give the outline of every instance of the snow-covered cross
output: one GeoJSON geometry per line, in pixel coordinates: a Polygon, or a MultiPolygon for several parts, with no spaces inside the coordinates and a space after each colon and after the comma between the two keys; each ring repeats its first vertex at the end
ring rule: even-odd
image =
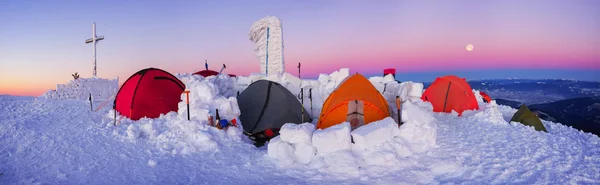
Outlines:
{"type": "Polygon", "coordinates": [[[86,40],[85,41],[86,44],[91,43],[93,43],[93,50],[94,62],[93,75],[95,78],[97,73],[96,70],[96,43],[99,41],[104,39],[104,37],[102,36],[96,36],[96,26],[95,21],[92,26],[92,38],[90,38],[86,40]]]}

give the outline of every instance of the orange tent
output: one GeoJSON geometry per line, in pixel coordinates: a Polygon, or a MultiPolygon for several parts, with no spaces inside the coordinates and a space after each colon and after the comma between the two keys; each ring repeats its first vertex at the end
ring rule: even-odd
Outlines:
{"type": "Polygon", "coordinates": [[[348,105],[350,101],[358,100],[364,102],[363,111],[362,112],[365,124],[383,119],[386,117],[390,116],[389,108],[386,100],[372,84],[367,78],[359,74],[355,74],[345,79],[339,86],[327,99],[324,103],[317,126],[317,129],[323,129],[346,121],[348,114],[348,105]]]}
{"type": "Polygon", "coordinates": [[[453,110],[462,115],[462,112],[466,110],[475,110],[479,108],[477,101],[471,88],[464,78],[460,78],[452,75],[438,78],[427,88],[421,98],[424,102],[425,101],[431,102],[434,112],[447,112],[449,113],[453,110]]]}

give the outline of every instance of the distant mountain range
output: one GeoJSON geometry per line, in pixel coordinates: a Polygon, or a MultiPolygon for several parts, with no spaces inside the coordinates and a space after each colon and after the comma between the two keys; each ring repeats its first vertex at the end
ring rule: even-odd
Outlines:
{"type": "MultiPolygon", "coordinates": [[[[533,111],[537,112],[538,116],[545,120],[556,122],[587,132],[600,136],[600,82],[554,79],[535,80],[529,79],[494,79],[492,80],[472,80],[468,82],[473,89],[485,92],[500,105],[506,105],[518,109],[521,104],[525,104],[533,111]]],[[[425,87],[429,86],[432,83],[424,83],[425,87]]]]}
{"type": "MultiPolygon", "coordinates": [[[[560,123],[587,132],[600,136],[600,96],[595,97],[588,97],[574,98],[548,103],[527,105],[531,111],[536,112],[541,119],[560,123]]],[[[509,106],[518,109],[521,104],[521,102],[502,99],[496,99],[497,104],[509,106]]]]}

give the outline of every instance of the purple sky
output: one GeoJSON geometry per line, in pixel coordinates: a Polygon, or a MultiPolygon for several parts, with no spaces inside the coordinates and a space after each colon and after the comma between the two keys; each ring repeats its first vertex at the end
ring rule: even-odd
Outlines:
{"type": "Polygon", "coordinates": [[[213,69],[217,70],[221,63],[227,63],[227,72],[243,75],[259,71],[258,61],[253,52],[255,46],[248,39],[249,27],[258,19],[271,15],[279,17],[283,21],[286,68],[295,75],[297,63],[302,61],[303,77],[315,77],[320,73],[329,73],[343,67],[349,67],[351,71],[373,75],[380,74],[383,68],[397,68],[399,73],[416,75],[402,75],[402,80],[431,81],[439,74],[463,75],[470,79],[491,78],[567,78],[583,80],[600,80],[600,0],[566,0],[440,1],[316,1],[143,1],[0,1],[0,94],[38,95],[73,78],[69,75],[78,71],[84,78],[92,75],[92,46],[83,42],[91,36],[91,22],[97,22],[98,35],[103,35],[107,38],[98,44],[98,76],[105,78],[119,77],[121,83],[136,71],[149,67],[158,67],[173,73],[194,72],[203,68],[204,59],[208,59],[213,69]],[[466,44],[473,44],[475,48],[471,53],[465,50],[466,44]]]}

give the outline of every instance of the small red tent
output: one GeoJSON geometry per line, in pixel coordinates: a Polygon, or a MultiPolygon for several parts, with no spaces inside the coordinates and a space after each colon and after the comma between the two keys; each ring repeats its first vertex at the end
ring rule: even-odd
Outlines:
{"type": "Polygon", "coordinates": [[[389,69],[384,69],[384,76],[389,75],[387,74],[392,74],[395,78],[396,70],[397,69],[391,68],[387,68],[389,69]]]}
{"type": "Polygon", "coordinates": [[[445,76],[436,79],[425,91],[422,96],[421,99],[432,103],[434,112],[447,112],[449,113],[453,110],[457,112],[461,115],[463,111],[468,110],[475,110],[479,108],[477,101],[471,88],[464,78],[460,78],[455,76],[445,76]]]}
{"type": "Polygon", "coordinates": [[[126,80],[117,93],[115,100],[115,109],[122,115],[134,120],[138,120],[143,117],[156,118],[171,111],[178,111],[178,104],[181,100],[181,95],[185,89],[185,85],[181,81],[171,74],[163,70],[154,68],[148,68],[138,71],[126,80]]]}
{"type": "MultiPolygon", "coordinates": [[[[215,76],[219,74],[219,72],[211,70],[201,70],[203,71],[199,71],[192,74],[195,75],[200,75],[204,77],[213,76],[215,76]]],[[[236,75],[231,74],[227,74],[231,77],[236,77],[236,75]]]]}
{"type": "Polygon", "coordinates": [[[482,91],[480,91],[480,95],[481,95],[484,102],[486,103],[490,103],[492,99],[491,98],[489,95],[482,91]]]}

